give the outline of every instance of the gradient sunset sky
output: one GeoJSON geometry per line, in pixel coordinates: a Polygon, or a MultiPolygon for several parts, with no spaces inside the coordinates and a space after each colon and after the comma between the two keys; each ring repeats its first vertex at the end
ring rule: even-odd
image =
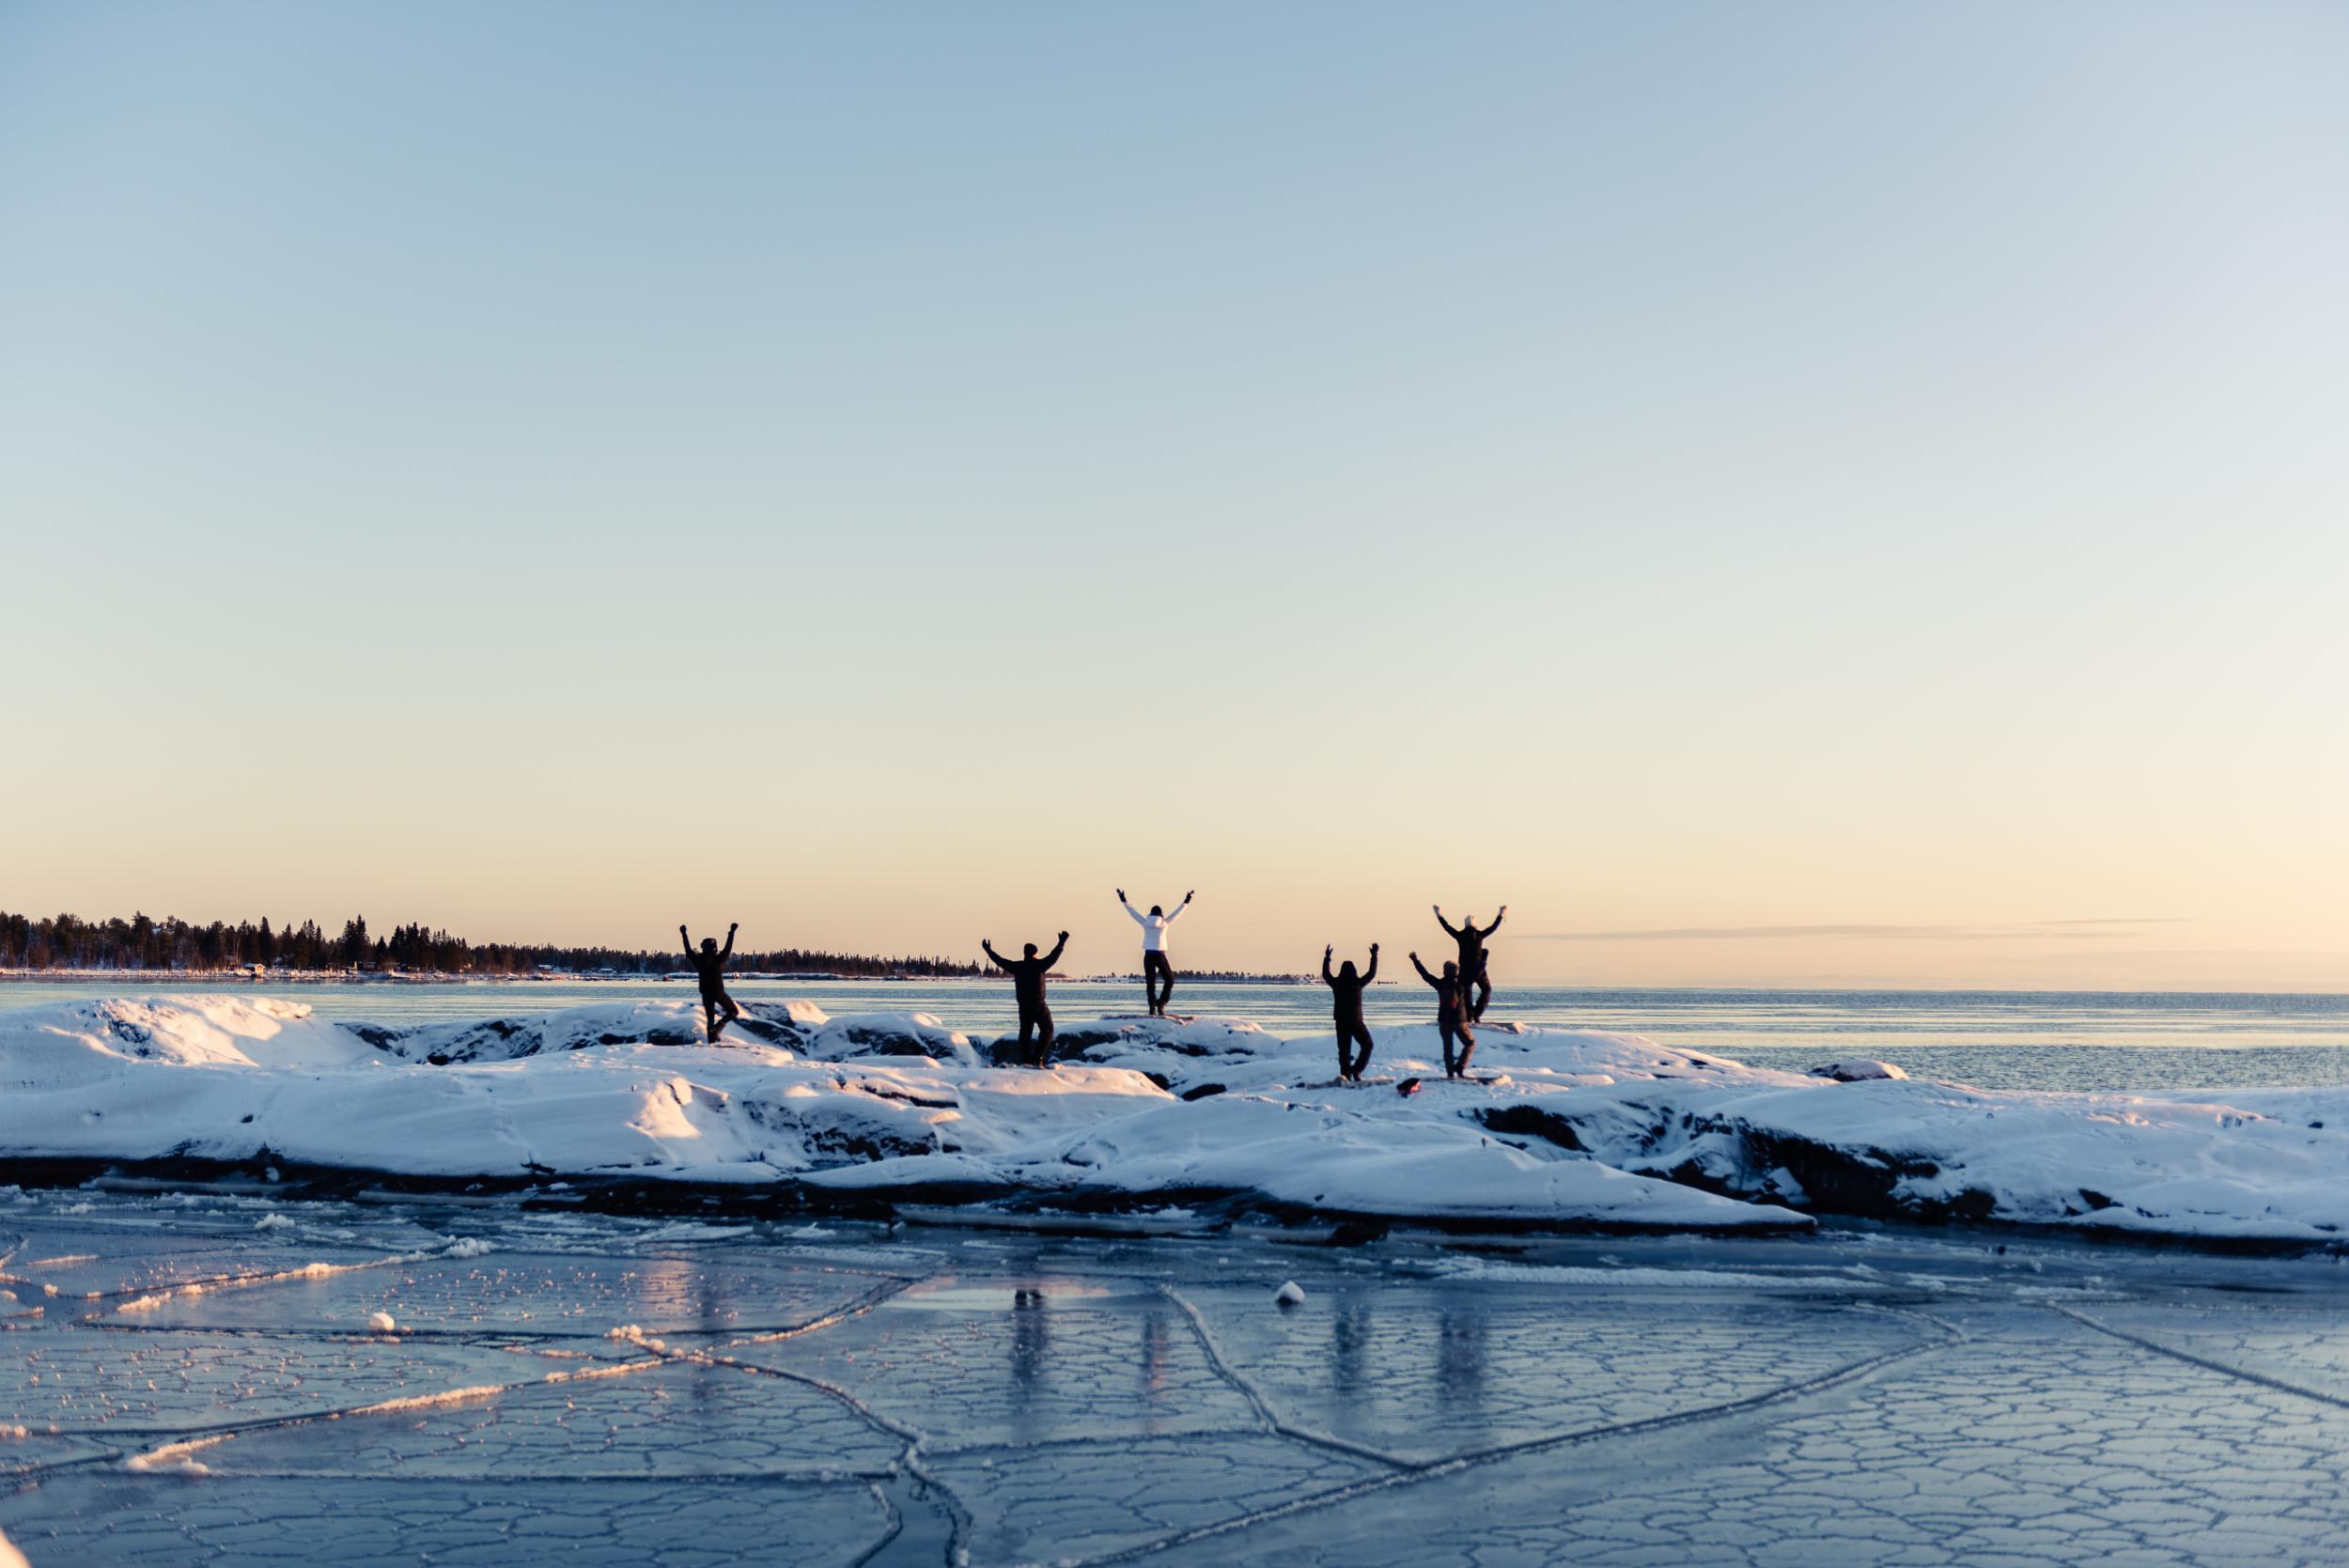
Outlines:
{"type": "Polygon", "coordinates": [[[432,923],[475,937],[645,944],[739,919],[745,942],[957,955],[1072,929],[1071,970],[1131,968],[1137,942],[1111,891],[1168,902],[1197,886],[1177,961],[1303,970],[1328,942],[1438,951],[1428,911],[1509,913],[1495,972],[1519,982],[2349,989],[2349,8],[2335,5],[620,6],[0,4],[0,612],[9,631],[0,789],[0,908],[432,923]]]}

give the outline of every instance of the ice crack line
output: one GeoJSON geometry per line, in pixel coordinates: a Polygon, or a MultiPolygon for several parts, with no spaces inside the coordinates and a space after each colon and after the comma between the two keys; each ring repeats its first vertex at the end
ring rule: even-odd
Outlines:
{"type": "Polygon", "coordinates": [[[816,1318],[785,1329],[737,1338],[728,1342],[730,1345],[774,1343],[814,1333],[863,1313],[919,1283],[919,1280],[897,1276],[887,1276],[884,1283],[873,1287],[848,1303],[816,1318]]]}
{"type": "Polygon", "coordinates": [[[2349,1409],[2349,1398],[2285,1381],[2273,1376],[2227,1364],[2182,1350],[2113,1326],[2072,1309],[2049,1302],[2047,1309],[2099,1332],[2162,1356],[2274,1390],[2349,1409]]]}
{"type": "Polygon", "coordinates": [[[656,1357],[550,1374],[542,1377],[512,1383],[474,1385],[418,1395],[401,1396],[360,1405],[190,1428],[124,1429],[120,1436],[152,1436],[168,1430],[183,1436],[125,1462],[132,1468],[152,1467],[140,1462],[171,1452],[186,1452],[213,1445],[249,1434],[338,1421],[346,1418],[389,1414],[490,1400],[514,1392],[570,1383],[616,1377],[664,1366],[668,1362],[656,1357]]]}
{"type": "Polygon", "coordinates": [[[1299,1442],[1406,1470],[1414,1467],[1414,1462],[1322,1432],[1295,1425],[1283,1418],[1254,1384],[1229,1363],[1200,1311],[1172,1285],[1159,1284],[1159,1292],[1185,1314],[1212,1369],[1251,1405],[1267,1430],[1299,1442]]]}
{"type": "Polygon", "coordinates": [[[1873,1312],[1927,1325],[1953,1342],[1961,1343],[1971,1340],[1972,1335],[1960,1327],[1936,1314],[1912,1307],[1905,1307],[1863,1300],[1853,1300],[1850,1305],[1859,1310],[1873,1312]]]}
{"type": "Polygon", "coordinates": [[[1882,1352],[1846,1367],[1739,1399],[1669,1414],[1495,1445],[1428,1462],[1390,1461],[1406,1467],[1397,1472],[1346,1484],[1186,1530],[1073,1564],[1071,1568],[1104,1568],[1110,1564],[1133,1561],[1178,1547],[1276,1520],[1347,1502],[1361,1497],[1435,1480],[1513,1457],[1609,1438],[1632,1436],[1731,1416],[1830,1389],[1937,1348],[1936,1343],[1922,1343],[1882,1352]]]}
{"type": "MultiPolygon", "coordinates": [[[[972,1517],[955,1492],[924,1465],[922,1455],[930,1435],[876,1410],[846,1389],[810,1374],[745,1360],[712,1350],[662,1348],[655,1352],[668,1358],[791,1381],[815,1389],[835,1400],[859,1419],[906,1444],[898,1462],[907,1472],[943,1499],[951,1521],[950,1560],[960,1561],[972,1517]]],[[[894,1539],[894,1534],[875,1547],[876,1553],[894,1539]]]]}

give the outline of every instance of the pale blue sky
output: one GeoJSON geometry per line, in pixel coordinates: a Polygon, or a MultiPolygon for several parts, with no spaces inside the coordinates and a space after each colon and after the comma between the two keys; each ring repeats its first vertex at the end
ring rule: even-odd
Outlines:
{"type": "Polygon", "coordinates": [[[1081,969],[1132,963],[1110,890],[1202,897],[1187,957],[1302,968],[1325,941],[1423,940],[1427,902],[1483,912],[1505,898],[1525,933],[2153,920],[2102,940],[1800,935],[1517,944],[1518,972],[1567,979],[2349,986],[2349,9],[2297,6],[305,7],[0,5],[0,609],[13,633],[0,907],[434,920],[473,933],[656,940],[682,916],[769,939],[959,951],[1071,925],[1081,969]]]}

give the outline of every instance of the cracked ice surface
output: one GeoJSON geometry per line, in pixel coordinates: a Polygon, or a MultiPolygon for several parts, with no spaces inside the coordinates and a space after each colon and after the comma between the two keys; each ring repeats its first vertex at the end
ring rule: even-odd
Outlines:
{"type": "Polygon", "coordinates": [[[1412,1461],[1728,1403],[1825,1374],[1918,1341],[1918,1326],[1859,1308],[1724,1301],[1699,1322],[1678,1322],[1674,1302],[1611,1296],[1594,1302],[1544,1292],[1475,1293],[1456,1286],[1361,1281],[1311,1297],[1304,1309],[1268,1315],[1259,1293],[1224,1286],[1190,1291],[1234,1371],[1255,1385],[1268,1403],[1304,1427],[1412,1461]]]}
{"type": "MultiPolygon", "coordinates": [[[[1494,1467],[1451,1497],[1420,1545],[1424,1562],[1486,1564],[1560,1560],[1610,1563],[1864,1561],[1915,1563],[2340,1561],[2349,1551],[2349,1413],[2149,1356],[2070,1323],[2049,1327],[2026,1315],[2015,1321],[1971,1320],[1972,1350],[1908,1361],[1874,1383],[1759,1428],[1746,1421],[1695,1442],[1677,1433],[1567,1465],[1525,1458],[1494,1467]]],[[[1280,1523],[1215,1560],[1341,1563],[1378,1553],[1380,1508],[1280,1523]]]]}
{"type": "Polygon", "coordinates": [[[0,1528],[38,1564],[78,1562],[885,1563],[1657,1563],[2310,1562],[2349,1560],[2349,1272],[2330,1258],[2231,1259],[1939,1233],[1842,1232],[1803,1238],[1470,1241],[1405,1234],[1361,1249],[1299,1248],[1237,1233],[1185,1241],[898,1231],[848,1223],[702,1226],[516,1210],[0,1191],[0,1271],[16,1298],[0,1328],[14,1369],[0,1384],[0,1528]],[[401,1328],[363,1331],[377,1310],[401,1328]]]}
{"type": "MultiPolygon", "coordinates": [[[[319,1326],[364,1333],[374,1312],[387,1311],[414,1331],[604,1336],[615,1321],[661,1333],[735,1334],[788,1329],[838,1310],[882,1282],[867,1276],[770,1269],[756,1261],[658,1255],[610,1261],[500,1252],[480,1258],[431,1259],[296,1281],[304,1318],[319,1326]]],[[[266,1327],[282,1319],[287,1296],[241,1290],[173,1296],[140,1314],[154,1327],[246,1328],[266,1327]]]]}

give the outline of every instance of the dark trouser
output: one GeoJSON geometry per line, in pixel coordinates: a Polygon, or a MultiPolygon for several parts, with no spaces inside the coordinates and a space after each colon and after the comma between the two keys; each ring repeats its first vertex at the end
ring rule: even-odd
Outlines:
{"type": "Polygon", "coordinates": [[[1148,1011],[1153,1015],[1162,1015],[1174,987],[1174,972],[1166,953],[1144,951],[1143,970],[1148,1011]]]}
{"type": "Polygon", "coordinates": [[[1361,1018],[1340,1019],[1337,1024],[1337,1040],[1340,1079],[1347,1080],[1358,1080],[1369,1063],[1373,1045],[1372,1037],[1361,1018]],[[1359,1044],[1359,1056],[1349,1055],[1349,1044],[1359,1044]]]}
{"type": "Polygon", "coordinates": [[[1019,1043],[1031,1059],[1031,1065],[1041,1067],[1049,1064],[1055,1034],[1054,1022],[1048,1007],[1038,1005],[1032,1008],[1023,1006],[1019,1013],[1019,1043]],[[1033,1032],[1035,1037],[1032,1047],[1031,1036],[1033,1032]]]}
{"type": "Polygon", "coordinates": [[[713,1042],[717,1041],[725,1022],[732,1022],[740,1017],[739,1008],[722,987],[704,990],[701,995],[701,1001],[706,1017],[706,1027],[708,1039],[713,1042]],[[723,1010],[723,1023],[719,1019],[723,1010]]]}
{"type": "Polygon", "coordinates": [[[1450,1008],[1439,1012],[1439,1026],[1442,1040],[1447,1077],[1458,1077],[1466,1072],[1476,1043],[1470,1023],[1450,1008]],[[1455,1038],[1460,1043],[1455,1060],[1455,1038]]]}
{"type": "Polygon", "coordinates": [[[1489,956],[1487,954],[1479,964],[1474,985],[1474,997],[1467,1014],[1470,1022],[1481,1022],[1492,995],[1493,987],[1489,976],[1489,956]]]}

